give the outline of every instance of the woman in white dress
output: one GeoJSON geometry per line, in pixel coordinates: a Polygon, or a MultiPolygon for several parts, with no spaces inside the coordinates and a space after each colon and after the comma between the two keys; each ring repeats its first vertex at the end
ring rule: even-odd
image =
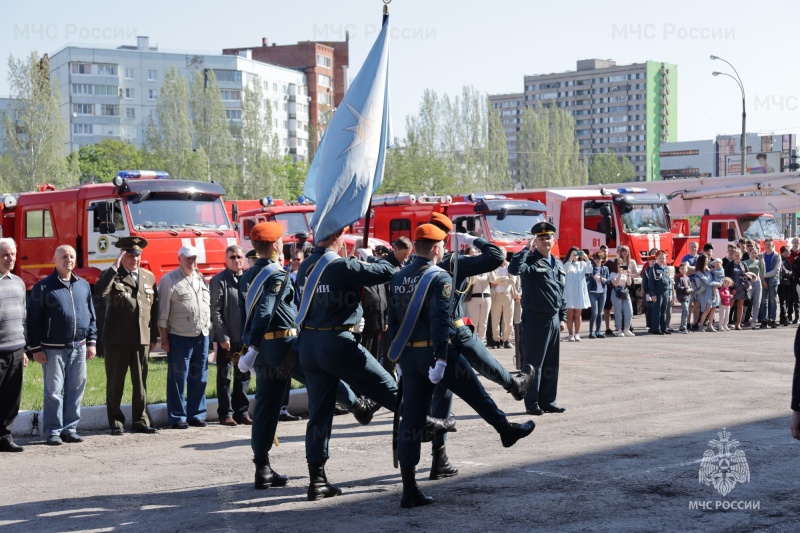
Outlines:
{"type": "Polygon", "coordinates": [[[568,340],[580,342],[581,314],[583,310],[591,307],[586,280],[586,275],[592,273],[593,266],[586,256],[586,254],[576,247],[571,247],[566,255],[564,266],[566,275],[565,294],[567,309],[567,327],[569,335],[568,340]]]}

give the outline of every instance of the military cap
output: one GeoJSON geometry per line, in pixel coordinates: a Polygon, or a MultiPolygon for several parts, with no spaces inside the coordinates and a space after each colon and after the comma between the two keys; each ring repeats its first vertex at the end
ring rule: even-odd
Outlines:
{"type": "Polygon", "coordinates": [[[135,255],[140,255],[148,243],[146,239],[136,236],[127,236],[119,239],[115,242],[115,246],[123,250],[128,253],[135,255]]]}
{"type": "Polygon", "coordinates": [[[284,235],[284,227],[278,222],[271,221],[269,222],[262,222],[255,225],[250,232],[250,239],[253,241],[275,243],[284,235]]]}
{"type": "Polygon", "coordinates": [[[257,256],[255,249],[250,249],[245,255],[246,258],[256,258],[257,256]]]}
{"type": "Polygon", "coordinates": [[[447,233],[436,225],[432,224],[422,224],[415,229],[415,241],[429,240],[430,241],[442,241],[446,239],[447,233]]]}
{"type": "Polygon", "coordinates": [[[553,235],[556,231],[556,227],[552,224],[544,221],[536,224],[531,228],[531,233],[536,236],[549,235],[553,235]]]}
{"type": "Polygon", "coordinates": [[[453,223],[444,213],[434,212],[430,214],[429,223],[434,225],[446,232],[452,231],[453,227],[453,223]]]}

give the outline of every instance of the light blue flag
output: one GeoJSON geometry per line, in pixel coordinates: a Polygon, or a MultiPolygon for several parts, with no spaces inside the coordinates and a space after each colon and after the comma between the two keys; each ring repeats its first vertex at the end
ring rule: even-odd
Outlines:
{"type": "Polygon", "coordinates": [[[386,150],[391,140],[388,96],[389,20],[387,16],[380,33],[357,76],[351,85],[328,125],[308,172],[303,193],[317,204],[311,220],[311,225],[316,243],[365,216],[371,196],[381,183],[383,176],[386,150]]]}

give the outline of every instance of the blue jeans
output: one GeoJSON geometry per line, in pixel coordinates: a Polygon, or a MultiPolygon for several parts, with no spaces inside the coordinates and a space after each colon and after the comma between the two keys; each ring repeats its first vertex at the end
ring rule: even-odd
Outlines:
{"type": "Polygon", "coordinates": [[[680,330],[686,330],[688,322],[689,316],[690,302],[689,298],[688,300],[679,302],[681,307],[681,317],[680,330]]]}
{"type": "Polygon", "coordinates": [[[777,304],[777,295],[778,283],[772,284],[769,279],[767,279],[768,287],[764,290],[762,286],[762,295],[759,314],[761,322],[768,322],[766,321],[775,322],[776,320],[777,304]]]}
{"type": "Polygon", "coordinates": [[[630,298],[621,301],[616,295],[616,291],[612,291],[612,301],[614,312],[615,327],[619,331],[623,332],[629,329],[631,323],[633,311],[632,304],[630,298]]]}
{"type": "Polygon", "coordinates": [[[589,292],[591,308],[591,317],[589,323],[589,333],[601,333],[601,325],[603,316],[603,312],[606,298],[606,290],[600,293],[594,292],[589,292]]]}
{"type": "Polygon", "coordinates": [[[75,434],[80,417],[80,405],[84,392],[87,379],[86,366],[86,345],[73,348],[64,348],[56,349],[44,348],[46,362],[43,366],[44,387],[42,432],[44,437],[58,436],[64,433],[75,434]]]}
{"type": "Polygon", "coordinates": [[[205,394],[207,382],[208,336],[202,334],[195,337],[185,337],[169,334],[170,349],[167,355],[168,366],[167,377],[167,405],[169,422],[173,425],[186,422],[188,419],[205,421],[207,411],[205,394]],[[184,403],[184,389],[186,389],[186,399],[184,403]]]}

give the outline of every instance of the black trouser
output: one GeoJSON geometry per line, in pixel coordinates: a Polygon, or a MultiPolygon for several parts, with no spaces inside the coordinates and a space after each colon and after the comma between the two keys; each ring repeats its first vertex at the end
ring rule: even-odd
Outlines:
{"type": "Polygon", "coordinates": [[[24,353],[22,348],[14,351],[6,352],[0,352],[0,438],[11,439],[10,427],[19,412],[23,380],[23,359],[24,353]]]}
{"type": "Polygon", "coordinates": [[[228,417],[247,417],[249,408],[249,400],[247,396],[251,377],[250,372],[244,373],[240,372],[238,368],[232,364],[229,354],[239,352],[242,344],[232,342],[230,350],[222,349],[218,342],[216,355],[217,373],[216,381],[218,400],[218,415],[221,420],[228,417]],[[233,387],[231,387],[230,373],[233,366],[233,387]]]}
{"type": "Polygon", "coordinates": [[[792,320],[793,303],[791,302],[792,293],[794,293],[794,287],[790,284],[788,285],[780,284],[777,289],[780,308],[780,322],[785,323],[792,320]]]}
{"type": "Polygon", "coordinates": [[[382,356],[380,338],[383,331],[383,326],[386,322],[385,312],[379,306],[364,306],[363,317],[365,321],[363,330],[361,333],[361,344],[372,354],[375,359],[380,360],[382,356]]]}

